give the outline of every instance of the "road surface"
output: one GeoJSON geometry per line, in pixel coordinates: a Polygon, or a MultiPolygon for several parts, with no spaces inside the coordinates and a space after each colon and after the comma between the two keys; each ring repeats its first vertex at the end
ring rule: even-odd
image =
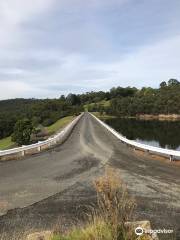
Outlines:
{"type": "MultiPolygon", "coordinates": [[[[58,224],[65,228],[82,218],[87,205],[95,203],[96,196],[94,191],[92,182],[95,178],[103,173],[106,166],[110,166],[118,170],[121,177],[126,184],[130,193],[135,197],[137,204],[136,214],[135,216],[137,220],[150,220],[154,229],[165,228],[176,230],[176,240],[180,238],[180,167],[169,163],[157,160],[143,154],[138,154],[123,144],[102,126],[89,114],[85,113],[74,129],[71,135],[64,144],[44,152],[23,159],[4,162],[0,162],[0,234],[7,235],[7,239],[11,239],[11,237],[16,231],[16,235],[20,232],[25,231],[46,229],[50,229],[58,224]]],[[[169,236],[161,235],[160,239],[170,239],[169,236]]]]}

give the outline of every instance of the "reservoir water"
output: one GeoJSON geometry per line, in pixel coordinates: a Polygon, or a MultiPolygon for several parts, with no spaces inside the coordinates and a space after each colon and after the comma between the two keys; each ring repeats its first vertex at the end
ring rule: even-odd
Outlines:
{"type": "Polygon", "coordinates": [[[134,140],[141,143],[153,146],[170,149],[179,150],[180,152],[180,121],[170,121],[148,120],[128,119],[120,118],[115,118],[111,119],[105,120],[105,122],[119,132],[124,136],[131,140],[134,140]]]}

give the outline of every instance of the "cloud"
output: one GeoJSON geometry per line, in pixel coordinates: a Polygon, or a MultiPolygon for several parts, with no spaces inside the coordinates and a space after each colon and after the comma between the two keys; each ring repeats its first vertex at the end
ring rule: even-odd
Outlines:
{"type": "Polygon", "coordinates": [[[180,16],[178,10],[180,6],[180,2],[176,0],[170,3],[168,0],[149,1],[117,0],[93,0],[89,1],[77,0],[62,1],[52,0],[34,0],[30,1],[18,0],[0,0],[0,9],[0,99],[15,97],[57,97],[61,94],[66,94],[69,92],[82,92],[94,90],[106,90],[116,85],[142,87],[143,85],[156,87],[161,81],[166,80],[171,77],[180,78],[179,62],[180,56],[180,16]]]}
{"type": "Polygon", "coordinates": [[[23,82],[17,81],[1,81],[1,89],[5,89],[7,91],[1,91],[1,99],[15,98],[20,95],[22,96],[26,96],[27,93],[31,88],[28,84],[23,82]]]}
{"type": "Polygon", "coordinates": [[[49,10],[55,1],[53,0],[34,0],[30,1],[18,0],[1,0],[0,3],[0,36],[1,34],[0,42],[0,46],[8,46],[8,44],[13,44],[13,42],[19,41],[21,32],[20,33],[21,28],[21,24],[29,20],[33,17],[35,17],[39,14],[43,13],[48,10],[49,10]]]}
{"type": "Polygon", "coordinates": [[[127,55],[120,61],[116,61],[108,63],[105,63],[89,61],[87,60],[89,59],[82,55],[76,56],[68,56],[64,61],[65,63],[61,65],[58,69],[54,69],[54,74],[53,72],[52,78],[56,84],[59,83],[59,88],[65,84],[67,87],[67,82],[70,82],[68,89],[70,91],[80,92],[83,88],[87,90],[106,90],[110,88],[114,85],[115,86],[121,85],[122,86],[135,86],[139,87],[146,86],[152,86],[157,87],[161,81],[167,80],[172,77],[180,78],[179,66],[180,52],[179,44],[180,42],[180,35],[173,37],[168,39],[162,40],[151,45],[144,46],[133,53],[127,55]]]}
{"type": "MultiPolygon", "coordinates": [[[[146,86],[152,86],[157,87],[161,81],[167,80],[172,77],[180,79],[179,65],[180,53],[179,43],[180,41],[180,35],[168,39],[162,40],[153,44],[141,47],[136,51],[123,57],[120,61],[106,62],[92,62],[86,55],[78,54],[72,54],[63,56],[58,56],[58,54],[53,54],[56,64],[52,64],[49,68],[43,68],[40,70],[30,72],[19,69],[4,69],[4,72],[0,70],[1,74],[6,74],[7,81],[2,82],[1,89],[9,89],[5,93],[1,94],[1,98],[7,98],[20,96],[23,97],[58,97],[62,94],[67,94],[70,92],[80,93],[81,92],[96,90],[107,90],[114,86],[135,86],[139,87],[146,86]],[[15,74],[20,81],[17,81],[12,79],[15,74]]],[[[38,56],[45,56],[46,52],[43,54],[38,56]]]]}
{"type": "Polygon", "coordinates": [[[123,60],[119,62],[115,62],[111,64],[100,65],[100,69],[104,69],[112,71],[116,71],[116,75],[114,78],[113,84],[118,85],[122,85],[126,86],[128,85],[141,87],[144,86],[153,86],[157,87],[159,84],[159,82],[168,80],[170,78],[176,78],[180,79],[179,63],[180,55],[180,35],[179,35],[166,39],[165,39],[150,45],[144,46],[140,48],[135,52],[127,55],[123,60]]]}
{"type": "Polygon", "coordinates": [[[26,20],[33,15],[38,14],[45,11],[49,9],[49,8],[52,4],[53,0],[34,0],[30,1],[18,0],[1,0],[0,5],[0,9],[1,20],[7,23],[15,25],[22,22],[22,21],[26,20]]]}

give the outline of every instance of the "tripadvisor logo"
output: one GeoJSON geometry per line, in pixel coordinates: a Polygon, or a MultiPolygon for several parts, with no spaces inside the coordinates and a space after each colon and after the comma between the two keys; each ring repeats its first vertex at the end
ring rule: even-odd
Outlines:
{"type": "Polygon", "coordinates": [[[135,228],[135,234],[139,236],[143,234],[143,233],[148,234],[158,234],[156,233],[164,234],[168,234],[173,233],[173,230],[171,229],[154,229],[156,230],[148,229],[143,229],[142,227],[138,226],[139,227],[135,228]]]}
{"type": "Polygon", "coordinates": [[[137,227],[135,230],[135,234],[139,236],[143,234],[143,228],[141,227],[137,227]]]}

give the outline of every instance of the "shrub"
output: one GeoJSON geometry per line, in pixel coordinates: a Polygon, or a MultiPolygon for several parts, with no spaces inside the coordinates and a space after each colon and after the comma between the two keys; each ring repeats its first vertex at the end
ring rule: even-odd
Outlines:
{"type": "Polygon", "coordinates": [[[17,143],[19,144],[17,145],[23,145],[23,144],[25,145],[30,143],[31,136],[33,129],[33,127],[31,121],[28,119],[23,119],[18,121],[17,121],[14,128],[14,131],[12,135],[12,141],[16,142],[17,143]]]}
{"type": "Polygon", "coordinates": [[[112,238],[113,240],[118,239],[130,239],[128,235],[130,234],[131,236],[131,232],[132,231],[128,232],[126,227],[125,226],[125,222],[132,220],[133,211],[135,206],[135,203],[133,199],[129,197],[126,186],[125,185],[122,181],[117,173],[111,169],[107,169],[105,175],[101,177],[95,181],[95,187],[97,194],[97,198],[98,206],[97,215],[108,225],[109,225],[112,230],[112,238]]]}
{"type": "Polygon", "coordinates": [[[133,210],[135,206],[135,202],[129,196],[127,190],[125,186],[117,174],[112,169],[108,169],[105,174],[105,175],[99,178],[94,181],[94,186],[97,193],[97,208],[91,209],[89,216],[88,223],[83,227],[79,228],[75,228],[66,234],[58,234],[53,236],[52,240],[133,240],[137,238],[134,233],[134,229],[127,228],[125,225],[125,222],[132,219],[133,210]]]}

